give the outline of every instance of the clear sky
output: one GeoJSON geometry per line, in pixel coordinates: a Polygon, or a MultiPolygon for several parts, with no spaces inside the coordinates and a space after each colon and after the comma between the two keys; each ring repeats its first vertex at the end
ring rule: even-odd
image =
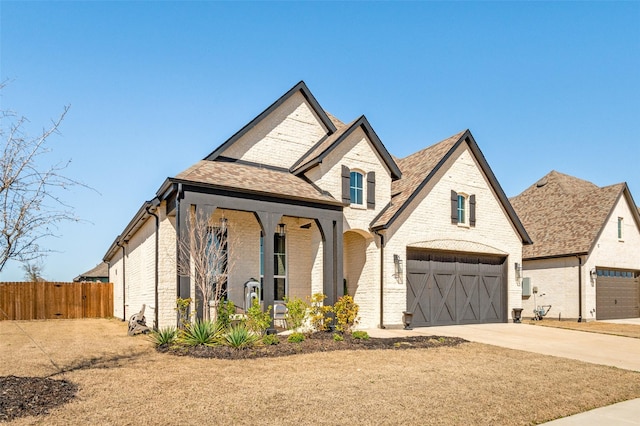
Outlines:
{"type": "MultiPolygon", "coordinates": [[[[174,176],[213,150],[302,79],[325,109],[347,123],[364,113],[389,151],[400,158],[469,127],[507,195],[515,196],[553,169],[604,186],[625,181],[640,204],[640,139],[640,2],[280,2],[276,3],[158,2],[0,2],[0,78],[11,82],[0,94],[1,109],[12,109],[29,118],[33,135],[60,113],[65,105],[72,106],[57,136],[51,138],[50,162],[73,159],[65,174],[95,188],[97,192],[77,188],[63,196],[85,222],[64,224],[44,245],[56,251],[44,260],[44,278],[65,282],[96,265],[145,200],[152,199],[166,177],[174,176]]],[[[22,280],[24,273],[14,261],[0,275],[0,281],[22,280]]]]}

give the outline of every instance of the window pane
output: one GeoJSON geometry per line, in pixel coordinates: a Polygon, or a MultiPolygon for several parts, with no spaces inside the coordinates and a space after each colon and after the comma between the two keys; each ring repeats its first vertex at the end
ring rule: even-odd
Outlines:
{"type": "Polygon", "coordinates": [[[363,204],[363,175],[358,172],[350,172],[350,199],[352,204],[363,204]]]}
{"type": "Polygon", "coordinates": [[[285,290],[286,292],[285,278],[274,278],[274,300],[283,300],[286,294],[285,290]]]}
{"type": "Polygon", "coordinates": [[[465,204],[466,198],[462,195],[458,195],[458,223],[466,223],[465,216],[465,208],[466,208],[465,204]]]}

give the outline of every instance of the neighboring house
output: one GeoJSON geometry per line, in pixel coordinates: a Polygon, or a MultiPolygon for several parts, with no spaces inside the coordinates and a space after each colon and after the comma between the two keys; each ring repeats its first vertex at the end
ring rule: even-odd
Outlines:
{"type": "Polygon", "coordinates": [[[178,275],[177,237],[185,233],[187,216],[195,209],[227,224],[229,264],[233,265],[227,280],[228,297],[239,307],[244,308],[244,285],[251,277],[263,282],[262,303],[267,307],[285,296],[304,298],[321,291],[330,305],[346,291],[360,306],[360,327],[402,326],[404,310],[413,313],[413,325],[428,325],[509,321],[512,308],[521,306],[521,291],[515,275],[515,265],[521,263],[522,245],[532,243],[469,131],[464,131],[399,161],[391,156],[364,115],[346,125],[323,110],[304,82],[300,82],[223,144],[188,169],[165,181],[152,201],[145,202],[121,235],[117,237],[103,258],[109,265],[109,276],[114,285],[114,316],[125,319],[146,303],[148,318],[154,315],[154,326],[176,325],[175,297],[195,297],[197,316],[202,315],[202,300],[189,277],[178,275]]]}
{"type": "Polygon", "coordinates": [[[525,279],[523,287],[523,306],[525,315],[532,313],[535,305],[552,305],[549,316],[585,320],[640,317],[640,216],[626,182],[604,187],[599,187],[590,182],[552,171],[519,195],[511,199],[512,204],[535,243],[523,249],[523,275],[525,279]]]}
{"type": "Polygon", "coordinates": [[[74,282],[109,282],[109,274],[108,265],[106,262],[102,262],[92,269],[78,276],[73,279],[74,282]]]}

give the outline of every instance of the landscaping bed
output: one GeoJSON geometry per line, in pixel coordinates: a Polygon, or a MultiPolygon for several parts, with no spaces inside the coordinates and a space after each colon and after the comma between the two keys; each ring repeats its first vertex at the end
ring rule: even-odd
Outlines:
{"type": "Polygon", "coordinates": [[[371,350],[378,349],[401,350],[421,348],[448,347],[456,346],[467,341],[461,338],[437,336],[420,336],[396,338],[377,338],[359,339],[353,338],[351,334],[338,335],[345,339],[340,341],[334,340],[334,334],[327,332],[316,332],[309,335],[301,342],[289,342],[286,336],[278,336],[279,344],[259,345],[240,349],[222,345],[214,345],[180,346],[168,344],[161,345],[156,348],[160,352],[183,356],[190,356],[200,358],[235,359],[249,359],[286,356],[300,354],[346,350],[371,350]]]}
{"type": "Polygon", "coordinates": [[[65,380],[55,380],[50,378],[32,377],[0,376],[0,422],[10,421],[19,417],[44,415],[48,414],[50,409],[57,407],[69,401],[75,397],[77,390],[77,385],[65,380]]]}

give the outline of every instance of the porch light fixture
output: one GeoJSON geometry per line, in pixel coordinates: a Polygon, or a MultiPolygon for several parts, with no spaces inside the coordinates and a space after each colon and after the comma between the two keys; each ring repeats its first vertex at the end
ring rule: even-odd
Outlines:
{"type": "Polygon", "coordinates": [[[516,280],[518,283],[519,284],[522,277],[522,266],[521,264],[516,262],[514,266],[515,266],[515,272],[516,280]]]}
{"type": "Polygon", "coordinates": [[[220,224],[220,228],[224,230],[225,229],[227,228],[228,223],[228,219],[224,217],[221,217],[219,220],[220,224]]]}
{"type": "Polygon", "coordinates": [[[285,235],[285,228],[287,226],[283,223],[279,223],[278,226],[278,233],[280,237],[284,237],[285,235]]]}
{"type": "Polygon", "coordinates": [[[399,255],[395,254],[394,254],[393,258],[394,262],[395,272],[393,275],[400,284],[402,282],[403,268],[403,262],[399,255]]]}
{"type": "Polygon", "coordinates": [[[597,272],[595,268],[594,268],[590,270],[590,278],[592,286],[594,285],[597,277],[597,272]]]}

